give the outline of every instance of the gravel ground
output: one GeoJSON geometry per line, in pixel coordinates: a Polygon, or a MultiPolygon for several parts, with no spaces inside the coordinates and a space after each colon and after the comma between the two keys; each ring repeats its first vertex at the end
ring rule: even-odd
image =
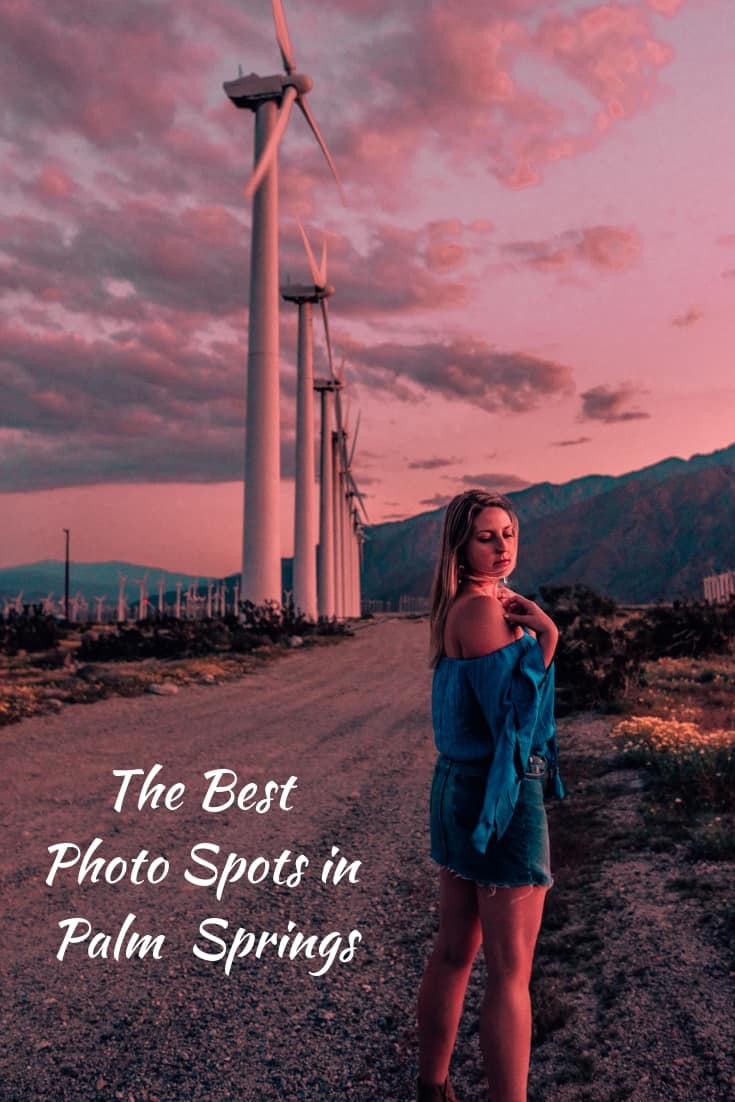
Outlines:
{"type": "MultiPolygon", "coordinates": [[[[2,887],[5,906],[1,961],[0,1098],[9,1102],[121,1099],[125,1102],[401,1101],[412,1097],[416,1046],[414,1007],[419,978],[436,926],[436,872],[428,857],[427,797],[433,761],[424,621],[377,620],[334,647],[296,650],[235,683],[190,687],[171,697],[112,698],[0,729],[5,770],[2,785],[2,887]],[[96,836],[103,840],[95,856],[133,858],[142,849],[169,860],[170,872],[160,883],[77,883],[77,869],[62,869],[49,887],[50,844],[75,841],[83,851],[96,836]],[[279,790],[267,813],[234,808],[216,813],[203,810],[206,770],[234,769],[241,785],[298,778],[285,811],[278,808],[279,790]],[[327,938],[313,959],[280,957],[274,944],[231,962],[197,959],[191,948],[217,953],[221,943],[203,938],[199,924],[210,917],[228,922],[215,931],[229,946],[237,930],[327,938]],[[132,788],[120,813],[112,809],[119,785],[111,770],[153,767],[163,766],[157,781],[186,784],[181,806],[137,809],[132,788]],[[222,891],[186,882],[184,869],[203,878],[212,870],[193,861],[191,848],[203,842],[221,847],[205,854],[221,873],[228,854],[269,860],[269,875],[256,885],[245,876],[222,891]],[[136,933],[165,934],[159,958],[113,960],[114,941],[128,913],[136,933]],[[107,956],[88,956],[89,942],[70,946],[60,962],[61,920],[86,917],[94,930],[111,934],[107,956]],[[320,882],[320,869],[336,845],[339,857],[361,864],[337,884],[320,882]],[[292,861],[282,866],[279,885],[273,879],[276,857],[289,849],[292,861]],[[301,853],[310,859],[297,884],[295,857],[301,853]],[[362,937],[350,954],[347,939],[355,929],[362,937]]],[[[725,1100],[735,1080],[727,1045],[730,997],[724,951],[698,927],[703,904],[666,886],[681,867],[676,855],[643,851],[632,842],[642,782],[636,773],[615,774],[606,739],[610,721],[581,716],[560,724],[561,751],[573,797],[550,810],[556,885],[550,894],[533,987],[538,1008],[530,1099],[725,1100]]],[[[476,1037],[483,966],[477,959],[452,1071],[461,1102],[484,1099],[476,1037]]]]}

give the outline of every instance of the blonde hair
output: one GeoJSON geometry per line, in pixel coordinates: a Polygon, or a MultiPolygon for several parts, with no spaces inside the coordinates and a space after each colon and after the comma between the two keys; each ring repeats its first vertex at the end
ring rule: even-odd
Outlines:
{"type": "Polygon", "coordinates": [[[475,517],[482,510],[489,507],[502,508],[508,515],[518,536],[518,518],[510,501],[504,496],[472,488],[454,497],[447,507],[444,519],[439,556],[434,575],[431,594],[430,633],[430,666],[435,667],[444,653],[444,630],[449,609],[457,594],[460,579],[461,551],[471,536],[475,517]]]}

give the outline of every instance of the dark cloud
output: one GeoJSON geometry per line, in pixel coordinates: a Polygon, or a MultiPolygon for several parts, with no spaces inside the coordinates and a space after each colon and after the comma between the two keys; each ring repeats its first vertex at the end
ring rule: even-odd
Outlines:
{"type": "Polygon", "coordinates": [[[452,499],[454,495],[446,494],[445,495],[437,493],[431,498],[420,499],[419,504],[428,506],[432,508],[440,507],[448,504],[452,499]]]}
{"type": "Polygon", "coordinates": [[[693,325],[704,317],[704,312],[699,308],[695,307],[691,307],[684,313],[673,318],[672,325],[683,328],[693,325]]]}
{"type": "Polygon", "coordinates": [[[2,218],[0,225],[5,262],[0,261],[0,284],[10,290],[25,292],[72,312],[138,323],[158,307],[202,319],[243,314],[247,299],[247,280],[241,278],[249,237],[246,227],[225,209],[208,207],[188,207],[179,213],[167,212],[148,202],[131,199],[114,208],[96,204],[89,206],[74,227],[65,229],[53,219],[22,215],[2,218]],[[116,294],[110,286],[122,283],[129,285],[125,295],[116,294]]]}
{"type": "Polygon", "coordinates": [[[626,408],[640,393],[639,388],[628,382],[617,387],[603,385],[595,387],[581,394],[582,404],[581,420],[594,420],[610,423],[650,418],[649,413],[635,409],[626,408]]]}
{"type": "Polygon", "coordinates": [[[408,463],[408,469],[417,469],[432,470],[455,465],[462,461],[456,457],[445,458],[439,457],[415,460],[408,463]]]}
{"type": "Polygon", "coordinates": [[[508,242],[502,248],[505,253],[541,271],[557,271],[564,270],[577,263],[588,265],[599,270],[614,271],[624,271],[635,263],[640,253],[640,239],[636,230],[619,227],[600,225],[579,229],[569,230],[548,240],[508,242]]]}
{"type": "Polygon", "coordinates": [[[581,436],[574,439],[557,441],[552,442],[552,446],[561,447],[566,447],[575,446],[590,442],[591,438],[587,436],[581,436]]]}
{"type": "Polygon", "coordinates": [[[563,364],[518,352],[500,352],[484,342],[467,338],[457,338],[451,341],[408,345],[389,342],[371,346],[351,346],[350,359],[362,368],[361,381],[387,390],[405,401],[416,397],[409,383],[452,399],[468,401],[488,411],[525,412],[537,408],[546,401],[567,395],[574,390],[571,369],[563,364]]]}
{"type": "Polygon", "coordinates": [[[531,485],[529,481],[512,474],[497,472],[491,473],[469,474],[462,476],[461,483],[466,486],[501,493],[505,493],[524,489],[531,485]]]}

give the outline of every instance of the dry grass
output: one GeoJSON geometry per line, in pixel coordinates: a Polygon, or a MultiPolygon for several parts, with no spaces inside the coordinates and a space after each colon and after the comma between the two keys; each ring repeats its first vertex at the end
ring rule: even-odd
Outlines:
{"type": "MultiPolygon", "coordinates": [[[[77,661],[78,643],[64,643],[64,664],[59,664],[58,652],[13,656],[0,655],[0,727],[34,715],[58,711],[66,704],[89,703],[111,696],[131,697],[145,693],[153,683],[167,682],[177,685],[224,683],[249,674],[277,656],[288,652],[289,648],[282,645],[261,646],[246,654],[221,653],[200,657],[166,660],[153,658],[127,662],[118,661],[81,664],[77,661]]],[[[308,646],[331,646],[340,640],[340,636],[313,636],[304,641],[308,646]]]]}

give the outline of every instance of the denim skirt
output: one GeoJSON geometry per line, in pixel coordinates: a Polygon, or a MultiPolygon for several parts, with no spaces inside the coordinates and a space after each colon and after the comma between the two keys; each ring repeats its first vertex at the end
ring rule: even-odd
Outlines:
{"type": "Polygon", "coordinates": [[[458,875],[484,886],[510,887],[534,885],[552,886],[553,882],[551,871],[548,827],[544,801],[544,775],[528,775],[521,780],[518,800],[508,827],[500,839],[492,838],[484,854],[480,854],[471,843],[471,835],[477,823],[483,803],[488,762],[456,762],[440,754],[434,770],[430,802],[430,822],[431,856],[434,861],[458,875]]]}

